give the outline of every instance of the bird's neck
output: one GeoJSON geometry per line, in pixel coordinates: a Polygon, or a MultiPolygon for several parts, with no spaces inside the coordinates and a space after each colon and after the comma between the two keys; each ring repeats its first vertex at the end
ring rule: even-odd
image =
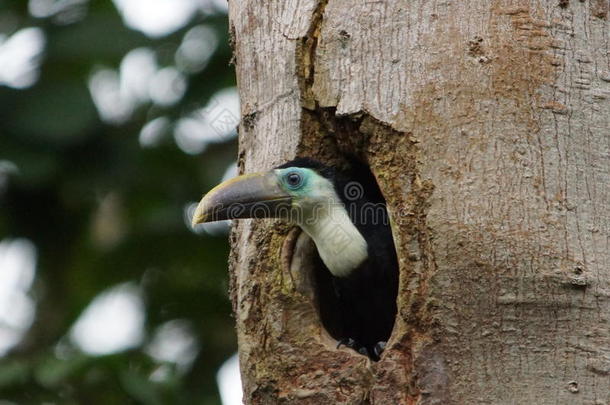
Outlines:
{"type": "Polygon", "coordinates": [[[321,204],[306,217],[299,225],[314,241],[321,259],[335,277],[346,277],[368,257],[367,242],[351,220],[344,206],[338,199],[328,204],[321,204]]]}

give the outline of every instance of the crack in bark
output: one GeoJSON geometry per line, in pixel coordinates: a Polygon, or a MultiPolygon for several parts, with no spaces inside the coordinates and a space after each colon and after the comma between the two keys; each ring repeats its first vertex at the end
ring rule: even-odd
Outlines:
{"type": "Polygon", "coordinates": [[[329,0],[319,0],[313,13],[311,19],[311,23],[306,35],[300,41],[296,49],[296,60],[297,72],[301,94],[301,105],[311,110],[315,109],[318,104],[314,97],[312,89],[315,76],[315,65],[316,51],[324,15],[325,10],[329,0]]]}

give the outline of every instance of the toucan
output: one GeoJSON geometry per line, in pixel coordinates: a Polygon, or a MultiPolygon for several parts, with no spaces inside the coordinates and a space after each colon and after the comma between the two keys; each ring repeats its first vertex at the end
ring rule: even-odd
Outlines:
{"type": "Polygon", "coordinates": [[[331,334],[339,341],[338,346],[345,345],[374,360],[378,360],[392,331],[397,310],[398,264],[386,204],[374,177],[366,165],[352,158],[349,170],[339,170],[307,157],[295,159],[266,172],[247,174],[225,181],[208,192],[199,203],[192,218],[193,226],[202,223],[229,219],[252,218],[281,218],[300,227],[315,243],[321,269],[315,277],[325,305],[319,309],[323,324],[326,319],[332,330],[331,334]]]}

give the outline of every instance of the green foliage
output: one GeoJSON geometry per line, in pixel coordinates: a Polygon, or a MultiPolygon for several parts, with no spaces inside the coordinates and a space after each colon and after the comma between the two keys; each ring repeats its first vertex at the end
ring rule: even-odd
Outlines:
{"type": "Polygon", "coordinates": [[[0,186],[0,239],[26,237],[35,244],[38,254],[37,274],[32,293],[36,300],[36,320],[21,343],[0,361],[0,399],[23,404],[49,402],[65,404],[219,404],[214,373],[236,349],[227,284],[226,258],[229,250],[224,236],[194,235],[185,224],[184,207],[216,183],[236,154],[235,140],[211,145],[204,153],[194,156],[180,151],[168,130],[156,146],[142,148],[137,137],[142,127],[153,118],[166,115],[173,121],[204,105],[217,90],[234,85],[234,74],[229,65],[231,53],[228,44],[226,15],[200,16],[174,34],[154,40],[125,26],[111,1],[91,1],[85,18],[69,24],[56,24],[52,18],[38,19],[29,16],[26,1],[0,1],[0,32],[11,34],[22,27],[42,27],[47,40],[40,78],[35,85],[22,91],[0,86],[0,159],[15,163],[19,171],[11,175],[6,190],[0,186]],[[86,84],[92,72],[101,66],[117,69],[123,57],[133,48],[148,47],[155,51],[160,66],[172,65],[175,52],[188,28],[206,23],[219,37],[219,46],[206,68],[188,77],[189,86],[181,102],[167,108],[145,103],[122,125],[111,125],[101,122],[86,84]],[[132,281],[144,290],[147,339],[141,347],[110,356],[92,357],[72,347],[67,335],[74,322],[95,296],[113,285],[132,281]],[[143,350],[157,326],[174,318],[191,321],[200,349],[190,368],[184,373],[171,364],[159,364],[143,350]]]}

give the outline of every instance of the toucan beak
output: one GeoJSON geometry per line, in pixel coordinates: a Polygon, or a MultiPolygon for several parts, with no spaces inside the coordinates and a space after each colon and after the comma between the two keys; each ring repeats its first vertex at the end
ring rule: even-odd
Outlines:
{"type": "Polygon", "coordinates": [[[229,219],[250,218],[276,218],[289,211],[291,206],[291,196],[280,187],[275,173],[271,171],[266,173],[258,173],[243,175],[219,184],[203,197],[196,209],[192,219],[192,226],[202,223],[229,219]]]}

